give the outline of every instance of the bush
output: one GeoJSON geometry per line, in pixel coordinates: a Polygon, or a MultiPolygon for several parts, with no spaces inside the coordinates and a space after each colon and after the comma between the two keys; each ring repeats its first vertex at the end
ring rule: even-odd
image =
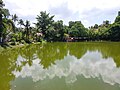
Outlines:
{"type": "Polygon", "coordinates": [[[17,39],[13,38],[12,37],[11,42],[16,42],[16,40],[17,39]]]}
{"type": "Polygon", "coordinates": [[[16,45],[19,45],[21,43],[17,42],[16,41],[16,45]]]}
{"type": "Polygon", "coordinates": [[[12,45],[16,45],[16,40],[17,39],[13,38],[12,37],[10,45],[11,44],[12,45]]]}
{"type": "Polygon", "coordinates": [[[21,40],[21,43],[23,44],[27,43],[23,40],[21,40]]]}
{"type": "Polygon", "coordinates": [[[10,45],[16,45],[16,43],[15,42],[11,42],[10,45]]]}

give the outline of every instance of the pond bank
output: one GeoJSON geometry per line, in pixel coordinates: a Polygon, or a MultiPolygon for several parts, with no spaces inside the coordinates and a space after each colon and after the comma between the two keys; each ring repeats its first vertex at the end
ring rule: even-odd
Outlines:
{"type": "MultiPolygon", "coordinates": [[[[34,43],[16,44],[16,45],[10,45],[10,44],[0,44],[0,51],[4,50],[4,49],[10,49],[10,48],[21,48],[21,47],[27,46],[27,45],[31,45],[31,44],[45,44],[45,43],[48,43],[46,41],[42,41],[42,42],[33,42],[34,43]]],[[[105,43],[106,42],[106,43],[118,43],[118,42],[113,42],[113,41],[85,41],[85,42],[92,43],[93,42],[93,43],[99,43],[100,42],[100,43],[105,43]]],[[[66,43],[76,43],[76,42],[66,42],[66,43]]],[[[50,43],[52,43],[51,41],[50,43]]],[[[84,41],[83,41],[84,42],[84,41]]]]}
{"type": "Polygon", "coordinates": [[[5,49],[16,48],[20,48],[28,45],[35,44],[45,44],[46,42],[47,41],[43,41],[41,42],[31,43],[19,44],[14,45],[6,44],[0,44],[0,51],[4,50],[5,49]]]}

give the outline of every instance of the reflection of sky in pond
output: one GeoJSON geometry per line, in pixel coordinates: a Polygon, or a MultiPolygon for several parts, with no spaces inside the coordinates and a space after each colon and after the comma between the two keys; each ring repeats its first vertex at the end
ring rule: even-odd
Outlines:
{"type": "MultiPolygon", "coordinates": [[[[100,79],[102,78],[102,80],[106,83],[108,83],[112,85],[116,84],[120,84],[120,68],[117,68],[115,63],[113,59],[111,58],[104,59],[101,53],[97,51],[91,52],[88,51],[81,59],[77,59],[76,57],[72,56],[69,55],[65,56],[63,60],[56,60],[54,65],[53,63],[48,69],[44,69],[42,65],[40,64],[40,60],[38,59],[33,60],[33,62],[32,66],[29,66],[27,63],[24,67],[23,65],[21,72],[19,72],[13,71],[13,72],[16,76],[17,77],[21,76],[22,78],[29,77],[29,76],[32,77],[34,82],[41,80],[43,80],[48,77],[51,79],[52,79],[57,76],[57,77],[62,78],[60,77],[65,77],[66,83],[73,83],[77,80],[76,76],[78,76],[82,75],[86,78],[96,78],[96,77],[100,79]]],[[[22,59],[20,56],[19,58],[22,60],[22,59]]],[[[17,61],[18,63],[18,60],[17,61]]],[[[20,65],[20,62],[19,63],[20,65]]]]}

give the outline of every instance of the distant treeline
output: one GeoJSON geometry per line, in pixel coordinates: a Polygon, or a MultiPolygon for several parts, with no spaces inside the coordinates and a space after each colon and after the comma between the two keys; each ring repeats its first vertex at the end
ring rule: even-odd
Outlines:
{"type": "Polygon", "coordinates": [[[9,44],[13,45],[23,43],[21,44],[28,43],[46,41],[50,42],[53,41],[53,42],[58,41],[68,41],[66,40],[70,38],[69,37],[87,38],[87,40],[93,40],[91,41],[97,40],[97,41],[101,40],[110,41],[120,41],[120,12],[119,10],[118,15],[115,20],[114,23],[110,23],[110,21],[108,20],[102,21],[104,22],[100,25],[96,24],[95,25],[88,28],[85,28],[81,21],[71,21],[70,20],[69,25],[64,25],[62,20],[54,21],[54,16],[50,16],[50,14],[45,11],[40,12],[40,14],[36,16],[36,18],[37,22],[33,24],[36,26],[32,27],[29,20],[24,21],[17,16],[16,14],[12,15],[10,15],[9,10],[4,8],[5,5],[4,4],[2,0],[0,0],[0,44],[9,44]]]}

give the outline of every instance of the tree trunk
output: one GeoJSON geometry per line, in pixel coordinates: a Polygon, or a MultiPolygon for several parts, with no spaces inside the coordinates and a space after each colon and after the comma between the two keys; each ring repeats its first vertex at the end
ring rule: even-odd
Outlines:
{"type": "Polygon", "coordinates": [[[0,42],[1,44],[3,40],[2,39],[2,28],[3,30],[2,21],[2,14],[0,14],[0,42]]]}

